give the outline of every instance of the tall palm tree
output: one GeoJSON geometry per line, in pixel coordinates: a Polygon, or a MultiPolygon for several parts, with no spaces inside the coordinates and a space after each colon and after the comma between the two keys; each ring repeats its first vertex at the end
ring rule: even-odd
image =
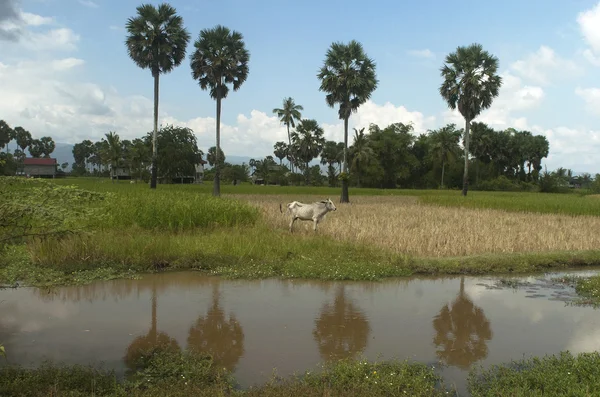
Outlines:
{"type": "Polygon", "coordinates": [[[159,76],[170,72],[185,59],[186,47],[190,39],[190,35],[183,25],[183,18],[176,14],[175,8],[165,2],[156,7],[150,4],[142,4],[136,8],[137,16],[127,19],[126,28],[129,34],[125,42],[129,56],[142,69],[149,68],[154,79],[154,119],[153,142],[151,181],[150,188],[155,190],[157,182],[157,144],[159,89],[159,76]]]}
{"type": "Polygon", "coordinates": [[[317,76],[321,80],[320,91],[326,92],[326,103],[331,107],[339,104],[338,114],[340,119],[344,121],[344,135],[343,168],[342,191],[340,203],[349,203],[347,171],[348,127],[348,120],[352,113],[357,111],[360,106],[368,100],[378,84],[375,68],[375,62],[365,54],[362,45],[353,39],[347,44],[336,42],[332,43],[326,54],[326,59],[317,76]]]}
{"type": "MultiPolygon", "coordinates": [[[[290,148],[292,145],[290,130],[290,126],[295,129],[295,122],[301,120],[301,113],[304,109],[303,106],[299,105],[295,103],[293,98],[289,97],[283,99],[283,104],[282,108],[275,108],[271,111],[275,113],[280,120],[287,128],[288,140],[288,144],[290,148]]],[[[294,172],[294,160],[291,154],[293,153],[288,153],[290,160],[290,164],[292,172],[294,172]]]]}
{"type": "Polygon", "coordinates": [[[11,140],[15,139],[15,133],[13,129],[3,120],[0,120],[0,147],[1,147],[6,144],[6,151],[7,155],[9,153],[8,144],[9,144],[11,140]]]}
{"type": "Polygon", "coordinates": [[[220,149],[220,131],[221,101],[227,97],[229,90],[228,84],[232,84],[233,90],[238,91],[249,75],[249,62],[250,54],[245,45],[242,34],[221,25],[218,25],[211,29],[203,29],[194,44],[195,50],[190,57],[190,61],[193,78],[198,81],[202,90],[209,90],[211,97],[216,100],[216,151],[217,155],[213,188],[213,196],[220,196],[220,167],[218,156],[220,149]]]}
{"type": "Polygon", "coordinates": [[[299,160],[302,160],[304,164],[305,178],[307,186],[310,181],[309,163],[317,157],[318,157],[322,150],[325,143],[324,135],[324,131],[322,127],[318,125],[317,121],[313,119],[302,119],[298,125],[296,131],[292,133],[292,144],[297,154],[299,160]]]}
{"type": "Polygon", "coordinates": [[[439,160],[442,164],[441,185],[442,189],[444,186],[444,181],[445,165],[457,157],[457,151],[461,133],[456,128],[455,124],[449,124],[439,129],[431,132],[430,134],[432,141],[432,153],[435,159],[439,160]]]}
{"type": "Polygon", "coordinates": [[[502,78],[496,74],[498,67],[498,59],[483,49],[480,44],[475,43],[468,46],[459,46],[456,51],[447,55],[443,66],[440,70],[443,81],[439,90],[442,97],[452,110],[458,109],[465,120],[464,145],[465,160],[462,195],[466,197],[468,188],[468,171],[470,123],[484,110],[490,107],[494,98],[498,96],[502,82],[502,78]]]}
{"type": "Polygon", "coordinates": [[[357,180],[357,186],[361,188],[360,177],[364,165],[368,165],[375,156],[373,149],[369,145],[368,137],[364,133],[365,128],[364,127],[359,130],[354,128],[355,133],[354,142],[350,149],[351,165],[350,170],[356,170],[357,180]]]}

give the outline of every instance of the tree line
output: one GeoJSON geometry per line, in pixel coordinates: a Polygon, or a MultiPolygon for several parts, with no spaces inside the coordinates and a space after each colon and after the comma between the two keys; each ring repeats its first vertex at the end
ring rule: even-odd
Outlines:
{"type": "MultiPolygon", "coordinates": [[[[56,146],[54,140],[48,136],[43,136],[39,138],[33,138],[31,133],[20,125],[13,128],[4,120],[0,120],[0,150],[5,149],[5,152],[0,152],[0,175],[14,175],[23,164],[24,160],[27,156],[26,151],[28,151],[31,157],[38,158],[49,158],[54,151],[56,146]],[[10,142],[16,141],[16,148],[10,153],[9,148],[10,142]]],[[[69,165],[67,164],[61,164],[63,170],[69,165]]]]}
{"type": "MultiPolygon", "coordinates": [[[[457,152],[456,135],[462,133],[463,161],[462,195],[467,194],[470,177],[469,167],[471,154],[476,158],[477,178],[493,164],[495,174],[500,175],[517,173],[520,180],[532,181],[539,172],[539,162],[544,156],[544,141],[529,137],[528,133],[514,130],[497,133],[484,130],[471,134],[470,127],[483,110],[490,108],[502,85],[502,79],[497,73],[499,60],[476,43],[459,47],[447,56],[440,70],[442,81],[438,91],[451,110],[457,109],[465,120],[464,131],[448,125],[432,136],[432,149],[418,154],[405,148],[422,147],[429,138],[420,137],[413,140],[406,131],[407,126],[400,123],[391,126],[369,127],[368,135],[361,131],[355,131],[354,154],[350,153],[348,142],[349,117],[369,99],[379,85],[375,61],[367,55],[361,43],[352,39],[349,43],[333,42],[326,51],[325,59],[316,76],[320,82],[319,90],[325,94],[325,103],[336,110],[344,125],[344,142],[339,146],[335,142],[337,160],[327,157],[330,183],[333,176],[331,169],[336,162],[342,165],[338,176],[342,186],[340,202],[349,202],[348,186],[354,179],[356,184],[391,186],[410,180],[409,175],[416,175],[414,167],[425,162],[423,153],[441,160],[442,175],[450,166],[448,179],[453,179],[451,159],[460,157],[457,152]],[[499,153],[490,139],[502,140],[516,145],[510,152],[499,153]],[[469,141],[478,134],[483,135],[471,149],[469,141]],[[521,149],[519,144],[527,144],[538,149],[534,155],[532,148],[521,149]],[[394,145],[398,146],[399,153],[387,153],[394,145]],[[526,173],[522,164],[526,162],[529,166],[526,173]]],[[[150,188],[156,188],[158,141],[158,103],[160,75],[170,72],[184,61],[191,36],[174,7],[165,2],[157,6],[146,4],[136,7],[137,15],[128,19],[126,24],[127,36],[125,42],[130,57],[141,69],[149,69],[154,81],[154,128],[152,142],[151,179],[150,188]]],[[[213,196],[220,195],[221,162],[217,159],[220,153],[220,123],[222,100],[227,98],[230,89],[239,90],[248,77],[250,55],[241,33],[221,25],[201,30],[189,57],[191,76],[216,102],[216,156],[213,196]]],[[[308,158],[313,159],[327,146],[326,151],[333,155],[334,144],[325,142],[319,135],[320,128],[314,119],[301,119],[302,106],[296,105],[290,97],[284,99],[283,107],[272,109],[287,128],[288,142],[278,142],[275,155],[281,159],[287,157],[291,172],[304,171],[306,183],[310,175],[308,158]]]]}

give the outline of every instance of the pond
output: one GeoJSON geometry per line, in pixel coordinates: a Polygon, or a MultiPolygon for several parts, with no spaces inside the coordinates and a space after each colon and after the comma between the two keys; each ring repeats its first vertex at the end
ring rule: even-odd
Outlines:
{"type": "Polygon", "coordinates": [[[102,364],[122,375],[138,349],[162,341],[187,349],[211,352],[219,365],[232,370],[241,388],[264,382],[276,370],[281,377],[310,369],[327,360],[345,357],[365,357],[369,359],[406,358],[436,366],[449,384],[456,384],[462,395],[466,389],[466,375],[471,365],[501,363],[531,355],[542,355],[568,349],[575,354],[600,349],[600,315],[593,308],[569,306],[564,302],[574,295],[570,288],[548,282],[551,274],[518,278],[532,284],[524,288],[498,287],[496,277],[439,277],[394,279],[377,282],[329,282],[298,280],[226,280],[193,272],[179,272],[148,275],[139,280],[116,280],[83,286],[51,289],[23,288],[0,290],[0,342],[5,345],[11,364],[36,365],[46,358],[71,364],[102,364]]]}

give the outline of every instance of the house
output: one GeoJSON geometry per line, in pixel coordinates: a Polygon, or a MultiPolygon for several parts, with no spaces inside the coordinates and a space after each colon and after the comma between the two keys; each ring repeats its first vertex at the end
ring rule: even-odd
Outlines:
{"type": "Polygon", "coordinates": [[[130,168],[128,167],[123,167],[117,166],[119,167],[115,167],[114,172],[111,169],[111,177],[112,179],[121,180],[128,180],[132,179],[131,177],[130,168]]]}
{"type": "Polygon", "coordinates": [[[208,163],[206,161],[201,158],[200,157],[199,163],[195,165],[195,174],[194,183],[203,183],[204,171],[204,165],[208,163]]]}
{"type": "Polygon", "coordinates": [[[23,162],[23,174],[29,177],[55,178],[58,164],[56,158],[25,158],[23,162]]]}

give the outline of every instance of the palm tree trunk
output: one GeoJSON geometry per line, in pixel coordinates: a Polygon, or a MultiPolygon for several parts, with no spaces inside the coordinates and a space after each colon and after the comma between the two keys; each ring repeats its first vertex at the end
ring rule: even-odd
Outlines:
{"type": "Polygon", "coordinates": [[[294,165],[292,157],[291,149],[292,147],[291,142],[291,138],[289,126],[289,122],[285,125],[287,126],[288,140],[289,144],[288,149],[290,152],[290,170],[293,174],[294,172],[294,165]]]}
{"type": "Polygon", "coordinates": [[[445,165],[445,161],[442,161],[442,168],[441,183],[441,187],[443,190],[444,186],[444,181],[445,165]]]}
{"type": "Polygon", "coordinates": [[[348,116],[344,120],[344,138],[343,161],[343,169],[344,177],[342,180],[342,192],[341,196],[340,203],[349,203],[348,181],[347,178],[347,157],[348,135],[348,116]]]}
{"type": "Polygon", "coordinates": [[[220,196],[220,161],[219,157],[220,149],[220,128],[221,106],[221,100],[220,89],[218,89],[216,103],[217,101],[216,130],[216,142],[215,165],[215,173],[213,187],[213,196],[218,197],[220,196]]]}
{"type": "Polygon", "coordinates": [[[151,180],[150,189],[156,189],[157,183],[157,141],[158,119],[159,92],[159,73],[154,73],[154,119],[153,142],[153,147],[151,171],[151,180]]]}
{"type": "Polygon", "coordinates": [[[462,195],[467,197],[468,185],[468,174],[469,156],[468,158],[469,151],[470,129],[470,120],[465,119],[466,123],[465,130],[465,149],[464,147],[465,159],[463,179],[463,186],[462,195]]]}
{"type": "Polygon", "coordinates": [[[357,165],[356,169],[357,179],[357,187],[359,188],[361,187],[360,178],[360,162],[357,158],[357,165]]]}

